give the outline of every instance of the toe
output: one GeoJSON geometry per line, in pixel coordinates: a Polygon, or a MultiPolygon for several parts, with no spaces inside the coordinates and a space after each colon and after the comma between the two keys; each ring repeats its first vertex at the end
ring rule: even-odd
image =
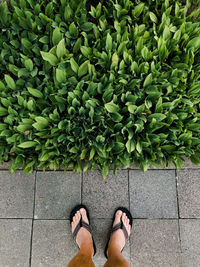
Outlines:
{"type": "Polygon", "coordinates": [[[122,215],[122,211],[120,210],[118,210],[115,215],[115,219],[113,225],[114,226],[116,225],[121,222],[120,221],[122,215]]]}
{"type": "Polygon", "coordinates": [[[81,208],[80,211],[80,215],[82,216],[83,220],[84,221],[89,224],[89,223],[86,210],[83,208],[81,208]]]}

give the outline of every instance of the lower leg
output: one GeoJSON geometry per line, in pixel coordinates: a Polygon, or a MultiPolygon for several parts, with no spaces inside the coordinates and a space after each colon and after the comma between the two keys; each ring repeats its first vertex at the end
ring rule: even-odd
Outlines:
{"type": "Polygon", "coordinates": [[[77,254],[70,262],[67,266],[68,267],[94,267],[94,264],[92,260],[93,250],[93,246],[84,246],[86,247],[81,247],[78,253],[77,254]]]}
{"type": "Polygon", "coordinates": [[[108,257],[108,259],[104,266],[105,267],[130,267],[129,263],[125,260],[119,248],[114,246],[110,246],[108,249],[107,253],[108,257]]]}

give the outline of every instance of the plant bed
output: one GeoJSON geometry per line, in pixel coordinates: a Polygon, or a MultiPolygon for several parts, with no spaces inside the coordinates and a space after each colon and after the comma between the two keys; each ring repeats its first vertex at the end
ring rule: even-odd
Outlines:
{"type": "Polygon", "coordinates": [[[55,170],[61,166],[70,167],[79,173],[97,167],[101,172],[104,180],[108,174],[109,168],[113,164],[113,173],[122,166],[129,167],[131,163],[137,164],[141,170],[146,171],[151,165],[167,167],[169,162],[173,162],[176,168],[181,168],[186,156],[196,165],[200,165],[200,34],[199,1],[166,1],[156,0],[140,1],[118,0],[110,1],[57,0],[47,1],[23,0],[15,1],[11,0],[9,4],[5,2],[0,3],[0,163],[12,160],[9,169],[12,173],[21,165],[26,173],[31,173],[35,167],[44,169],[49,168],[55,170]]]}

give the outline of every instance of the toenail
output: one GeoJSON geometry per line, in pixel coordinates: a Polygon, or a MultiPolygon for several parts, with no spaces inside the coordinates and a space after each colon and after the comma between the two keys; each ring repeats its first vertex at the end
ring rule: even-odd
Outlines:
{"type": "Polygon", "coordinates": [[[119,210],[117,211],[117,215],[121,215],[122,212],[119,210]]]}

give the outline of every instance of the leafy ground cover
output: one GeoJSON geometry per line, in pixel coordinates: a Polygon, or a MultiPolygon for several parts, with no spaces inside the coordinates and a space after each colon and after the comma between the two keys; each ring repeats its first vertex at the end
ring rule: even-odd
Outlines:
{"type": "Polygon", "coordinates": [[[151,0],[146,1],[134,0],[110,0],[106,1],[64,0],[40,1],[32,0],[11,0],[9,4],[4,1],[0,3],[0,163],[11,160],[10,171],[14,172],[21,164],[25,172],[32,172],[35,167],[58,169],[61,165],[66,169],[71,166],[75,171],[79,172],[98,167],[101,171],[103,178],[107,176],[110,164],[114,165],[114,175],[121,166],[129,167],[133,161],[145,172],[151,164],[155,166],[162,164],[165,168],[171,160],[177,168],[181,168],[184,160],[183,156],[189,157],[193,163],[200,164],[200,34],[199,1],[151,0]]]}

